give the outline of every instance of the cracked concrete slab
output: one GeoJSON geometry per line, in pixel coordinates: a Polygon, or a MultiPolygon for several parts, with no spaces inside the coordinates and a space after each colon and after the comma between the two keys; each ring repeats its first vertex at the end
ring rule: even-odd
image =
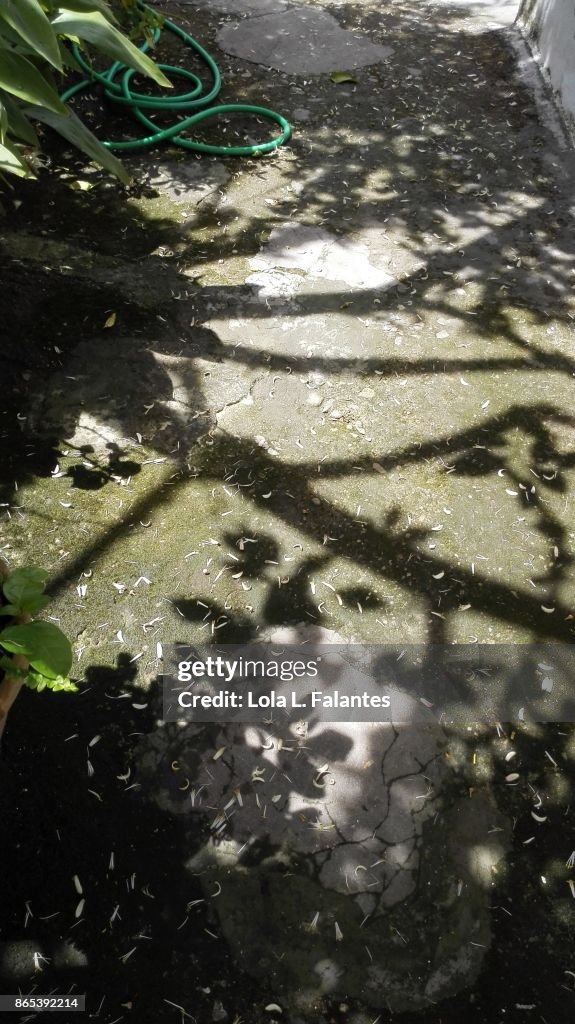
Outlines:
{"type": "Polygon", "coordinates": [[[208,166],[199,161],[186,159],[159,161],[149,158],[144,162],[134,165],[140,180],[168,197],[173,203],[193,206],[224,186],[229,177],[229,171],[222,162],[211,161],[208,166]]]}
{"type": "MultiPolygon", "coordinates": [[[[384,289],[394,282],[394,277],[371,263],[369,245],[362,241],[339,239],[323,229],[291,222],[273,229],[266,245],[260,254],[250,261],[252,267],[259,271],[269,271],[279,268],[304,272],[307,278],[340,282],[354,289],[384,289]]],[[[265,282],[265,276],[260,274],[257,279],[253,276],[246,279],[247,284],[265,282]]]]}
{"type": "Polygon", "coordinates": [[[317,75],[333,71],[364,67],[382,62],[392,54],[393,47],[372,43],[367,37],[343,29],[332,15],[315,8],[302,7],[291,9],[285,13],[269,15],[226,25],[218,33],[218,44],[226,52],[250,61],[290,74],[317,75]]]}
{"type": "Polygon", "coordinates": [[[228,404],[233,405],[249,394],[253,376],[230,364],[215,376],[213,362],[191,354],[194,346],[176,345],[167,346],[158,341],[124,337],[121,348],[110,335],[99,338],[97,365],[93,358],[93,343],[78,345],[63,374],[54,374],[45,390],[40,389],[30,420],[32,428],[46,431],[59,430],[61,437],[78,449],[87,446],[99,458],[114,448],[141,442],[143,427],[147,442],[165,451],[185,450],[215,425],[217,416],[228,404]],[[126,379],[138,379],[142,389],[136,394],[126,392],[126,379]]]}
{"type": "MultiPolygon", "coordinates": [[[[471,803],[467,794],[453,801],[442,727],[431,720],[384,724],[360,722],[228,725],[210,733],[200,725],[165,726],[141,742],[137,760],[137,779],[147,798],[183,818],[203,816],[209,824],[210,838],[187,862],[187,870],[200,878],[206,894],[218,891],[215,913],[238,963],[259,978],[268,970],[269,923],[262,940],[261,922],[277,922],[282,931],[281,970],[274,970],[274,987],[289,1009],[310,1020],[311,1001],[325,991],[367,1001],[374,1008],[385,1002],[392,1011],[424,1008],[430,992],[443,999],[475,976],[490,944],[489,903],[494,871],[508,849],[510,826],[491,801],[480,793],[471,803]],[[187,777],[194,800],[184,799],[163,768],[170,731],[177,735],[178,771],[187,777]],[[410,972],[389,953],[389,938],[395,931],[409,943],[410,972]],[[369,920],[369,956],[364,964],[351,954],[369,920]],[[425,913],[424,930],[408,919],[425,913]],[[253,909],[247,921],[244,910],[246,898],[253,909]],[[445,942],[444,935],[457,936],[456,944],[445,942]],[[473,951],[462,960],[461,946],[473,951]],[[418,890],[418,903],[407,902],[418,890]],[[449,820],[446,846],[444,829],[449,820]]],[[[301,626],[289,632],[315,656],[321,655],[333,634],[301,626]]]]}

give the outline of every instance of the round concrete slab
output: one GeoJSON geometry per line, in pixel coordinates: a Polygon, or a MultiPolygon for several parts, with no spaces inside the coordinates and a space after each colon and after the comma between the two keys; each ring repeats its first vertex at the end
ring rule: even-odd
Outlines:
{"type": "Polygon", "coordinates": [[[287,73],[315,75],[338,70],[362,67],[381,62],[392,53],[392,48],[375,44],[368,39],[343,29],[332,16],[322,11],[303,7],[290,10],[284,13],[267,15],[225,25],[218,33],[217,40],[221,49],[230,54],[287,73]]]}

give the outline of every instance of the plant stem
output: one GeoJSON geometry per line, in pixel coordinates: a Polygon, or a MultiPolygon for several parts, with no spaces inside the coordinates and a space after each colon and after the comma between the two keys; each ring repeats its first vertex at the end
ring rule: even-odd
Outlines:
{"type": "Polygon", "coordinates": [[[7,719],[8,713],[18,695],[23,684],[19,681],[6,676],[0,684],[0,740],[1,740],[7,719]]]}

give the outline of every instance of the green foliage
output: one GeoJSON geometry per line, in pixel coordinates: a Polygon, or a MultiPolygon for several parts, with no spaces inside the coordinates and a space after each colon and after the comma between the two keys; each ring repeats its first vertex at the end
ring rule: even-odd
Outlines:
{"type": "MultiPolygon", "coordinates": [[[[77,687],[68,677],[72,662],[71,644],[61,630],[51,622],[33,621],[16,624],[10,624],[0,630],[0,646],[7,654],[0,657],[0,669],[29,687],[39,692],[46,688],[55,691],[76,691],[77,687]],[[27,670],[18,669],[9,655],[21,654],[30,664],[27,670]]],[[[44,593],[47,573],[38,567],[25,567],[13,571],[4,582],[2,589],[3,596],[7,603],[0,610],[0,614],[12,617],[35,614],[46,606],[48,599],[44,593]]]]}
{"type": "MultiPolygon", "coordinates": [[[[56,76],[62,75],[65,69],[76,64],[67,44],[76,43],[87,50],[119,61],[150,77],[160,85],[169,86],[169,82],[152,60],[138,49],[122,29],[107,0],[0,0],[0,170],[20,176],[32,176],[32,168],[26,156],[26,147],[36,147],[39,141],[32,121],[41,121],[54,129],[109,171],[127,182],[128,177],[121,163],[82,123],[59,99],[56,76]]],[[[153,18],[134,0],[114,0],[115,7],[129,19],[129,29],[149,33],[153,18]]]]}
{"type": "MultiPolygon", "coordinates": [[[[4,597],[9,601],[10,615],[22,613],[35,613],[38,609],[35,605],[39,599],[47,602],[48,599],[43,596],[43,592],[48,575],[45,570],[35,567],[25,567],[20,569],[13,570],[4,583],[3,588],[4,597]]],[[[4,608],[0,613],[6,614],[8,609],[4,608]]]]}
{"type": "Polygon", "coordinates": [[[138,0],[109,0],[123,30],[134,40],[139,40],[143,38],[151,42],[154,28],[161,27],[162,18],[159,13],[144,5],[138,0]]]}

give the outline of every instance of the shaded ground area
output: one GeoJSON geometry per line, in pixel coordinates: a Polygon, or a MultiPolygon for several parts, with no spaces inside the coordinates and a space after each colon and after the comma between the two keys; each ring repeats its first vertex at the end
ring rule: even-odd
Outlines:
{"type": "MultiPolygon", "coordinates": [[[[225,745],[213,812],[229,794],[246,737],[206,729],[198,740],[161,727],[157,688],[162,643],[246,640],[272,628],[303,624],[333,630],[347,641],[440,643],[573,641],[574,306],[573,157],[542,93],[536,100],[519,73],[528,60],[508,28],[508,4],[311,4],[378,48],[379,63],[339,65],[316,74],[267,69],[236,45],[240,27],[257,39],[260,16],[281,15],[287,4],[218,2],[167,4],[166,9],[217,55],[224,77],[223,100],[244,100],[278,109],[294,123],[293,140],[272,157],[235,162],[165,150],[130,159],[136,181],[126,192],[74,158],[64,174],[57,148],[37,183],[2,192],[1,289],[3,307],[2,551],[16,562],[31,557],[51,570],[52,613],[75,641],[76,675],[89,683],[79,699],[22,698],[7,734],[1,764],[4,862],[14,864],[14,835],[25,857],[3,893],[2,986],[79,987],[101,1021],[189,1019],[255,1024],[275,1017],[268,1004],[280,1003],[291,1020],[389,1022],[394,1006],[361,1007],[359,998],[325,982],[300,1006],[281,973],[281,942],[296,948],[303,935],[279,902],[264,842],[245,864],[245,891],[223,916],[214,905],[221,874],[197,876],[189,860],[214,842],[209,819],[179,794],[178,744],[201,750],[205,767],[225,745]],[[256,907],[273,955],[267,976],[238,951],[242,935],[257,939],[249,913],[256,907]],[[246,914],[245,931],[228,923],[239,909],[246,914]],[[329,72],[348,71],[348,82],[334,82],[329,72]]],[[[429,848],[435,863],[452,863],[442,839],[474,792],[499,814],[511,840],[502,863],[489,860],[474,958],[461,993],[401,1018],[429,1022],[568,1021],[573,1011],[575,901],[571,891],[573,736],[567,726],[478,728],[443,736],[437,814],[423,831],[419,904],[429,848]]],[[[135,129],[92,97],[83,102],[86,118],[110,136],[135,129]]],[[[233,120],[204,127],[206,140],[264,137],[265,125],[233,120]]],[[[425,972],[395,917],[404,988],[425,972]]],[[[339,734],[330,738],[322,758],[345,763],[350,749],[339,734]]],[[[325,960],[335,962],[346,945],[333,926],[333,900],[325,960]]],[[[467,864],[444,892],[446,906],[465,893],[467,864]]],[[[435,957],[446,923],[425,909],[435,957]]],[[[470,851],[486,841],[486,835],[467,834],[470,851]]],[[[401,910],[409,920],[418,897],[401,910]]]]}
{"type": "MultiPolygon", "coordinates": [[[[89,1010],[103,1020],[181,1020],[181,1015],[166,1000],[183,1007],[198,1021],[212,1021],[221,1001],[231,1021],[257,1022],[275,1018],[263,1009],[271,1002],[286,1003],[277,986],[282,964],[270,965],[268,976],[255,981],[232,960],[225,937],[233,932],[231,920],[223,930],[214,902],[186,865],[191,850],[210,838],[209,817],[201,828],[173,810],[156,810],[134,785],[139,761],[140,734],[154,732],[154,700],[131,687],[133,667],[90,672],[91,690],[76,701],[54,702],[39,696],[40,712],[33,715],[32,697],[19,702],[4,745],[2,767],[2,862],[5,867],[2,900],[2,991],[86,992],[89,1010]],[[34,970],[34,952],[46,958],[34,970]],[[77,892],[73,876],[78,876],[83,894],[77,892]],[[76,919],[81,898],[86,901],[76,919]]],[[[565,851],[573,844],[565,802],[566,771],[554,770],[543,749],[562,766],[574,747],[549,728],[538,736],[516,734],[509,745],[492,733],[473,732],[458,761],[458,782],[450,800],[464,800],[470,784],[485,790],[484,778],[476,766],[494,764],[497,781],[489,786],[500,808],[514,823],[513,848],[491,906],[491,944],[478,982],[459,995],[416,1014],[390,1015],[387,1010],[362,1012],[357,1001],[341,995],[316,1002],[313,1019],[320,1021],[403,1021],[451,1024],[465,1015],[473,1021],[569,1021],[572,1004],[571,954],[575,924],[572,899],[566,887],[565,851]],[[531,817],[531,785],[544,801],[548,822],[538,827],[531,817]],[[513,763],[522,780],[516,788],[505,783],[505,749],[517,750],[513,763]]],[[[171,768],[182,747],[168,743],[154,785],[168,788],[173,802],[183,801],[179,774],[171,768]]],[[[275,945],[288,922],[253,918],[253,891],[244,931],[249,936],[255,923],[267,943],[275,945]]],[[[288,933],[298,943],[306,940],[305,930],[288,933]]],[[[447,842],[449,817],[441,821],[441,834],[447,842]]],[[[220,742],[215,734],[207,739],[214,751],[220,742]]],[[[396,935],[394,955],[405,946],[396,935]]]]}

